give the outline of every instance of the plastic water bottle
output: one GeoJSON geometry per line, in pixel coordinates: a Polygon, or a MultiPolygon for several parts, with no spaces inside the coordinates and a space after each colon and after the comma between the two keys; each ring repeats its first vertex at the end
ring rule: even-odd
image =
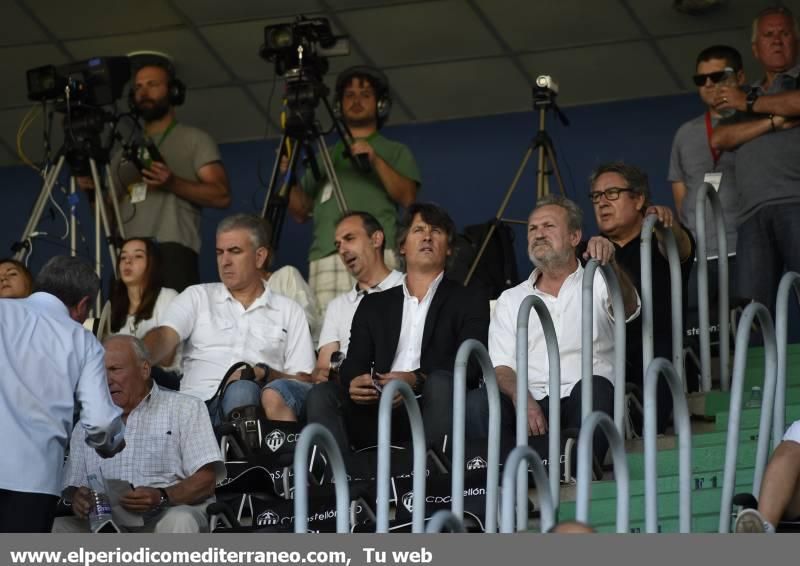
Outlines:
{"type": "Polygon", "coordinates": [[[89,512],[89,523],[91,532],[97,532],[102,529],[105,524],[112,521],[112,511],[110,502],[106,493],[105,485],[101,475],[89,474],[88,477],[89,488],[91,492],[92,502],[89,512]]]}
{"type": "MultiPolygon", "coordinates": [[[[716,85],[717,90],[724,86],[735,88],[739,88],[735,71],[730,67],[726,67],[724,70],[725,75],[716,85]]],[[[735,114],[736,110],[733,108],[725,108],[717,111],[721,118],[727,118],[735,114]]]]}

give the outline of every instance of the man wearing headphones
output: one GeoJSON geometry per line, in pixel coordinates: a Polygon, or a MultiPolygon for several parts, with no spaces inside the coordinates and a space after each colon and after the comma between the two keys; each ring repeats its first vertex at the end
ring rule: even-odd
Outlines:
{"type": "MultiPolygon", "coordinates": [[[[393,249],[395,242],[398,205],[405,207],[414,202],[420,183],[419,171],[410,150],[403,144],[386,139],[378,132],[388,117],[391,104],[388,80],[382,72],[370,67],[358,66],[343,71],[336,80],[336,108],[355,139],[350,148],[352,155],[364,155],[369,164],[369,170],[364,170],[352,159],[346,159],[344,142],[340,141],[330,149],[331,158],[349,210],[370,212],[384,226],[386,241],[386,264],[391,270],[396,264],[393,249]]],[[[326,178],[317,181],[310,171],[306,171],[300,183],[292,188],[289,201],[289,212],[295,220],[302,223],[313,217],[313,239],[309,254],[309,283],[317,297],[322,313],[333,298],[353,288],[354,281],[336,253],[334,233],[338,221],[342,214],[333,195],[331,182],[326,178]]],[[[282,163],[282,171],[286,171],[286,159],[282,163]]]]}
{"type": "Polygon", "coordinates": [[[156,238],[160,243],[163,260],[163,284],[180,292],[189,285],[199,283],[198,254],[201,242],[200,231],[201,207],[227,208],[231,201],[228,180],[217,145],[207,133],[177,121],[175,107],[184,102],[186,87],[176,76],[171,62],[164,56],[149,53],[130,56],[134,70],[129,100],[132,109],[143,121],[144,137],[152,142],[154,156],[144,147],[140,148],[137,156],[143,168],[139,169],[132,159],[125,159],[118,155],[112,160],[112,171],[123,197],[120,203],[121,215],[126,235],[156,238]]]}

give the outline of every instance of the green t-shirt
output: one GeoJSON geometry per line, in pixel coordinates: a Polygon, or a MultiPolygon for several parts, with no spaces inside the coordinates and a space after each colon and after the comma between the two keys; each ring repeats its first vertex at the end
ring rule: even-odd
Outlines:
{"type": "MultiPolygon", "coordinates": [[[[387,249],[394,247],[397,221],[397,205],[390,197],[374,170],[367,174],[361,172],[353,162],[344,156],[344,144],[340,141],[329,149],[334,168],[349,210],[369,212],[375,216],[384,228],[387,249]]],[[[310,170],[305,172],[301,181],[302,188],[313,200],[313,237],[308,260],[313,261],[335,253],[334,235],[336,223],[340,217],[341,213],[331,187],[325,188],[329,184],[321,160],[317,156],[317,162],[323,178],[317,182],[310,170]]],[[[399,174],[420,183],[420,177],[418,168],[411,152],[405,145],[387,139],[376,132],[365,139],[378,155],[385,161],[399,174]]]]}

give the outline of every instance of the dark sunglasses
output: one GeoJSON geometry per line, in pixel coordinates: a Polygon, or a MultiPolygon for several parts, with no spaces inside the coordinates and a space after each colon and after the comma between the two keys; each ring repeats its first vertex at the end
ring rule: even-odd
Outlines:
{"type": "Polygon", "coordinates": [[[692,78],[695,85],[699,87],[705,85],[707,79],[710,79],[713,84],[717,84],[727,76],[727,72],[725,70],[704,74],[695,74],[692,78]]]}

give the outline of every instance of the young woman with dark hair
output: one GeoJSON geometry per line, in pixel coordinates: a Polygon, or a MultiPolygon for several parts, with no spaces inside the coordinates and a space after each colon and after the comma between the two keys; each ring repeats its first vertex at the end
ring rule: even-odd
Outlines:
{"type": "MultiPolygon", "coordinates": [[[[110,324],[112,333],[131,335],[141,338],[151,329],[159,325],[168,305],[179,294],[174,290],[162,286],[161,269],[161,257],[158,246],[153,240],[146,238],[130,238],[125,241],[120,248],[118,260],[119,276],[112,287],[110,300],[111,306],[110,324]]],[[[177,350],[169,367],[152,367],[152,376],[159,385],[173,389],[178,389],[180,369],[180,352],[177,350]]]]}

